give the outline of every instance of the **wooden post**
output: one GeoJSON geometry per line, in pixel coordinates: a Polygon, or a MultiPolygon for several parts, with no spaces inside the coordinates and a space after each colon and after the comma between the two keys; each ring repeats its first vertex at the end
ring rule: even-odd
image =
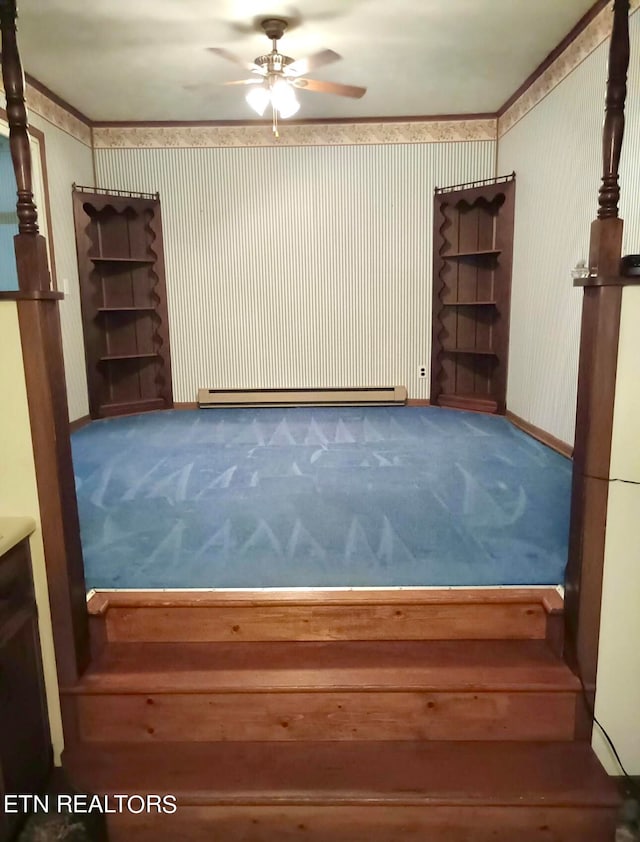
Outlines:
{"type": "Polygon", "coordinates": [[[33,200],[31,154],[27,115],[24,98],[24,83],[17,43],[15,0],[3,0],[0,8],[2,31],[2,72],[6,98],[6,108],[10,134],[10,148],[17,187],[17,209],[19,233],[15,239],[16,259],[29,271],[23,271],[19,281],[21,290],[49,289],[50,283],[45,239],[38,232],[37,210],[33,200]]]}
{"type": "Polygon", "coordinates": [[[2,74],[6,93],[11,152],[17,187],[18,233],[14,239],[19,291],[0,293],[0,298],[16,300],[21,337],[40,510],[41,523],[59,683],[66,685],[72,684],[88,663],[89,647],[84,573],[70,444],[68,411],[59,314],[60,293],[51,290],[45,239],[38,232],[37,210],[33,201],[31,158],[22,68],[17,44],[16,23],[16,0],[0,0],[0,24],[2,39],[2,74]]]}
{"type": "Polygon", "coordinates": [[[565,615],[565,652],[568,663],[581,675],[592,706],[595,696],[608,493],[622,287],[634,279],[620,277],[623,222],[618,216],[619,188],[618,173],[624,130],[624,113],[629,52],[629,0],[615,0],[613,26],[610,46],[603,142],[603,174],[598,201],[598,218],[592,223],[589,256],[590,277],[576,282],[584,287],[581,335],[568,566],[566,576],[565,615]]]}

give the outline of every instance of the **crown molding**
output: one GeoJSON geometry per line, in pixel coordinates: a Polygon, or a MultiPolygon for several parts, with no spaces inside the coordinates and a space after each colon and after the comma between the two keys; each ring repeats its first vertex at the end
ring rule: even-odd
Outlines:
{"type": "Polygon", "coordinates": [[[498,110],[497,115],[500,119],[510,107],[522,97],[552,63],[568,49],[572,43],[582,32],[603,10],[611,0],[597,0],[594,4],[572,29],[556,46],[513,93],[498,110]]]}
{"type": "MultiPolygon", "coordinates": [[[[27,74],[25,78],[25,99],[28,111],[40,117],[84,144],[90,148],[92,147],[92,130],[90,121],[72,106],[67,103],[27,74]]],[[[0,76],[0,91],[4,97],[4,86],[0,76]]]]}
{"type": "Polygon", "coordinates": [[[87,126],[91,126],[91,120],[82,112],[47,87],[38,80],[29,74],[25,72],[25,80],[28,86],[38,92],[43,96],[59,106],[63,110],[67,111],[68,113],[87,126]]]}
{"type": "MultiPolygon", "coordinates": [[[[601,3],[595,3],[596,14],[588,13],[573,31],[547,58],[532,75],[519,96],[515,95],[498,111],[498,140],[510,130],[565,79],[611,35],[613,0],[609,0],[603,7],[601,3]],[[567,45],[562,49],[563,44],[567,45]]],[[[630,15],[640,7],[640,0],[630,0],[630,15]]]]}
{"type": "MultiPolygon", "coordinates": [[[[489,119],[495,119],[497,115],[493,112],[481,112],[477,113],[425,115],[400,115],[392,117],[362,117],[352,118],[338,117],[287,119],[285,125],[289,127],[297,125],[335,125],[399,123],[434,122],[444,122],[464,120],[489,119]]],[[[156,120],[140,121],[92,121],[92,128],[130,128],[201,127],[258,127],[262,126],[271,128],[272,124],[271,120],[259,119],[246,119],[244,120],[197,120],[175,121],[156,120]]]]}

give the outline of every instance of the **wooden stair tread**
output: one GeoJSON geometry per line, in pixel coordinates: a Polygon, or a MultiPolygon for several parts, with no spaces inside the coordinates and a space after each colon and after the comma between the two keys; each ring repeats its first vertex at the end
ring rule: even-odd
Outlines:
{"type": "Polygon", "coordinates": [[[158,745],[109,744],[65,750],[64,763],[73,783],[100,794],[128,792],[156,792],[176,794],[179,805],[198,804],[350,804],[478,805],[615,807],[619,802],[618,792],[586,743],[378,742],[309,742],[299,743],[202,742],[196,743],[166,743],[158,745]]]}
{"type": "Polygon", "coordinates": [[[555,590],[546,588],[485,588],[479,589],[371,589],[365,590],[149,592],[99,592],[90,598],[89,607],[93,627],[102,641],[129,643],[135,641],[148,643],[238,641],[313,641],[523,639],[556,639],[563,609],[563,600],[555,590]]]}
{"type": "Polygon", "coordinates": [[[409,588],[379,589],[318,589],[242,591],[235,590],[187,591],[97,591],[88,601],[88,612],[96,617],[112,608],[238,606],[266,606],[283,607],[287,605],[387,605],[391,604],[438,605],[499,604],[542,604],[550,614],[563,611],[563,599],[555,588],[499,588],[455,588],[415,589],[409,588]]]}
{"type": "Polygon", "coordinates": [[[553,654],[545,641],[390,641],[158,643],[110,643],[77,685],[64,691],[69,694],[112,693],[243,692],[373,690],[496,690],[577,692],[580,688],[579,681],[562,661],[553,654]]]}

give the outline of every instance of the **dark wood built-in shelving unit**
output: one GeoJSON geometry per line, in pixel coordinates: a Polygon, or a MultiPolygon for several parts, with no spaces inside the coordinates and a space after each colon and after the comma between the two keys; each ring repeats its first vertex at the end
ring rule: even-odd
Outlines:
{"type": "Polygon", "coordinates": [[[444,303],[443,306],[455,307],[474,306],[483,306],[496,305],[497,301],[494,299],[489,300],[465,301],[452,301],[444,303]]]}
{"type": "Polygon", "coordinates": [[[436,188],[434,203],[434,248],[431,395],[431,404],[496,413],[505,412],[515,187],[515,174],[504,177],[445,188],[436,188]]]}
{"type": "Polygon", "coordinates": [[[143,258],[121,257],[108,257],[91,255],[90,260],[94,263],[110,263],[151,264],[155,262],[155,258],[143,258]]]}
{"type": "Polygon", "coordinates": [[[496,257],[501,254],[501,250],[491,249],[480,249],[482,250],[463,251],[452,253],[447,253],[440,256],[445,260],[455,259],[473,258],[496,257]]]}
{"type": "Polygon", "coordinates": [[[172,407],[173,403],[160,202],[158,195],[99,190],[74,186],[74,210],[90,406],[90,413],[93,418],[172,407]]]}
{"type": "Polygon", "coordinates": [[[154,311],[156,308],[149,306],[125,306],[123,307],[103,307],[97,308],[97,312],[132,312],[141,311],[145,312],[150,311],[154,311]]]}

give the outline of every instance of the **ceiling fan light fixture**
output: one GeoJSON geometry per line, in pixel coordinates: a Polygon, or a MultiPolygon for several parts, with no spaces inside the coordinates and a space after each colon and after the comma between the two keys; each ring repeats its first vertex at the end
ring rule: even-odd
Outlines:
{"type": "Polygon", "coordinates": [[[251,88],[246,95],[246,100],[250,107],[260,116],[262,117],[271,99],[271,94],[266,88],[261,85],[251,88]]]}
{"type": "Polygon", "coordinates": [[[252,62],[247,62],[223,48],[211,47],[210,51],[229,61],[244,67],[255,75],[251,78],[221,83],[227,85],[257,85],[245,95],[248,104],[261,118],[270,104],[274,136],[279,137],[278,120],[293,117],[300,109],[300,104],[296,96],[296,88],[358,99],[366,93],[366,88],[358,86],[304,78],[308,72],[339,60],[341,56],[329,49],[320,50],[304,58],[296,59],[279,52],[278,43],[288,26],[287,20],[280,18],[268,18],[258,22],[273,45],[271,51],[259,56],[252,62]]]}
{"type": "Polygon", "coordinates": [[[288,82],[282,79],[278,79],[273,85],[271,91],[271,101],[274,108],[278,111],[279,115],[282,119],[286,119],[296,114],[300,107],[294,90],[288,82]]]}

